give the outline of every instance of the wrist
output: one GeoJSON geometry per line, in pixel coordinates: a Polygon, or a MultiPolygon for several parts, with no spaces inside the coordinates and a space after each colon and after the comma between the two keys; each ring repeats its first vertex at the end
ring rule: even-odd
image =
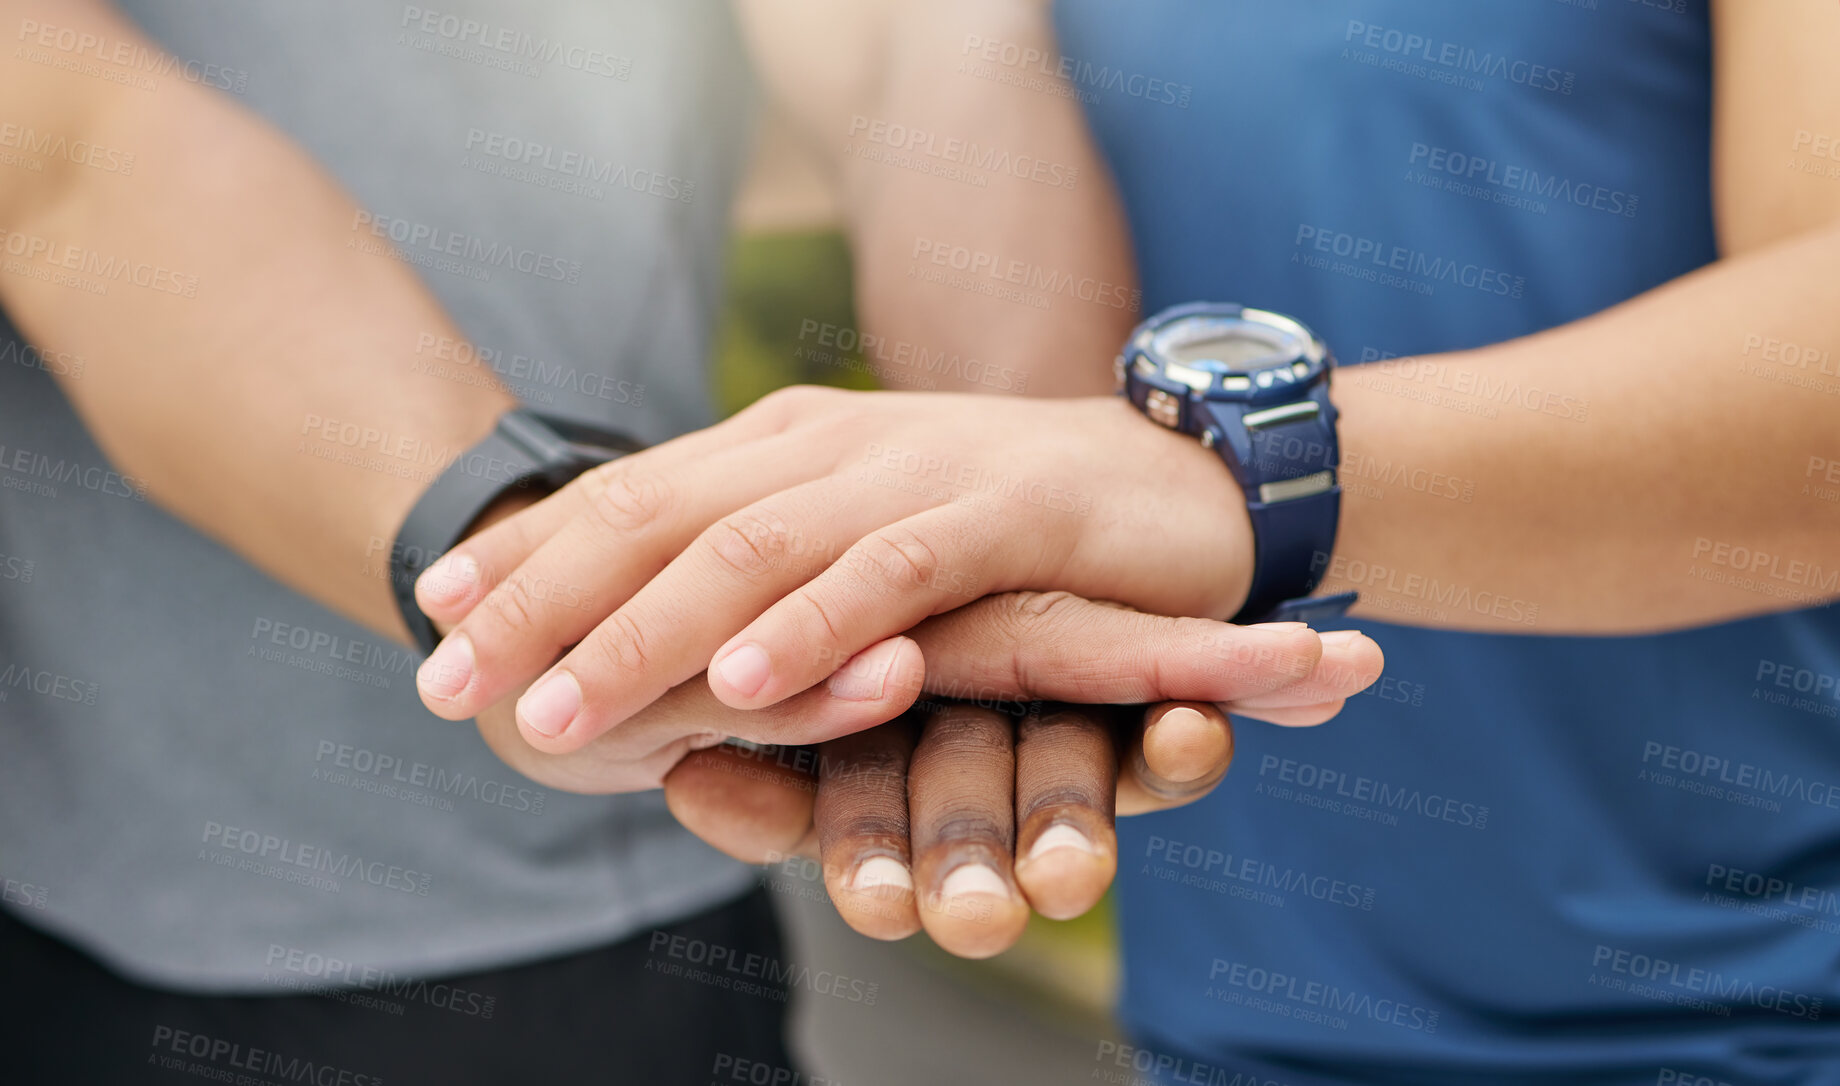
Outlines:
{"type": "Polygon", "coordinates": [[[1254,535],[1245,496],[1227,463],[1194,437],[1152,422],[1122,397],[1106,397],[1106,408],[1118,419],[1124,463],[1141,466],[1132,469],[1140,487],[1148,471],[1162,484],[1144,495],[1153,502],[1151,532],[1158,525],[1183,525],[1179,538],[1199,541],[1199,549],[1185,545],[1173,553],[1165,551],[1169,538],[1148,537],[1142,542],[1166,577],[1183,585],[1182,595],[1169,613],[1224,620],[1240,612],[1251,590],[1254,535]]]}
{"type": "Polygon", "coordinates": [[[1217,567],[1204,582],[1209,588],[1200,601],[1200,617],[1227,620],[1238,614],[1245,605],[1252,587],[1255,546],[1254,531],[1245,494],[1233,474],[1217,453],[1188,436],[1166,430],[1139,415],[1139,421],[1167,436],[1174,446],[1170,463],[1197,504],[1197,515],[1207,518],[1220,543],[1214,562],[1217,567]]]}

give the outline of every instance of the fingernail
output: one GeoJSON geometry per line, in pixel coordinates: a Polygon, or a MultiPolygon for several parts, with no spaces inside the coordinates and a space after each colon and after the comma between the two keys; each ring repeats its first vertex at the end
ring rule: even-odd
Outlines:
{"type": "Polygon", "coordinates": [[[421,576],[416,585],[417,594],[433,604],[449,604],[463,597],[472,585],[479,583],[480,571],[477,561],[470,556],[464,556],[443,558],[421,576]]]}
{"type": "Polygon", "coordinates": [[[993,868],[981,863],[969,863],[958,867],[949,874],[941,885],[941,895],[946,898],[959,898],[973,896],[989,896],[1007,899],[1010,895],[1008,884],[993,868]]]}
{"type": "Polygon", "coordinates": [[[832,696],[844,701],[857,702],[873,701],[881,698],[900,647],[898,643],[888,643],[857,655],[831,676],[827,683],[827,689],[832,696]]]}
{"type": "Polygon", "coordinates": [[[1159,731],[1167,722],[1177,729],[1190,729],[1207,724],[1207,718],[1197,710],[1186,706],[1178,706],[1167,711],[1146,729],[1136,768],[1140,782],[1157,794],[1172,795],[1182,786],[1198,780],[1211,770],[1207,764],[1193,764],[1192,755],[1184,756],[1185,747],[1179,745],[1174,752],[1161,750],[1166,740],[1159,731]],[[1176,764],[1165,766],[1170,772],[1162,773],[1151,767],[1148,760],[1154,747],[1158,750],[1157,761],[1176,764]]]}
{"type": "Polygon", "coordinates": [[[1061,849],[1073,849],[1089,854],[1097,855],[1098,849],[1092,840],[1073,826],[1063,823],[1055,823],[1039,836],[1027,855],[1027,860],[1035,860],[1048,853],[1061,849]]]}
{"type": "Polygon", "coordinates": [[[1182,727],[1193,727],[1206,723],[1206,718],[1196,709],[1186,706],[1176,706],[1167,711],[1150,727],[1154,728],[1166,723],[1182,727]]]}
{"type": "Polygon", "coordinates": [[[859,866],[849,885],[849,889],[856,892],[862,892],[886,886],[909,890],[914,886],[907,866],[890,857],[877,856],[869,859],[859,866]]]}
{"type": "Polygon", "coordinates": [[[572,674],[565,670],[558,670],[541,680],[519,700],[516,710],[517,716],[529,729],[552,738],[564,732],[580,710],[582,702],[581,688],[572,674]]]}
{"type": "Polygon", "coordinates": [[[1247,628],[1275,632],[1284,632],[1299,629],[1308,629],[1307,622],[1287,622],[1263,623],[1253,625],[1247,628]]]}
{"type": "Polygon", "coordinates": [[[1338,630],[1320,634],[1320,638],[1326,648],[1346,648],[1352,646],[1365,636],[1359,630],[1338,630]]]}
{"type": "Polygon", "coordinates": [[[718,673],[725,683],[743,697],[752,697],[764,687],[771,674],[771,660],[759,646],[750,643],[740,647],[725,657],[716,665],[718,673]]]}
{"type": "Polygon", "coordinates": [[[418,687],[423,693],[441,700],[449,700],[466,687],[473,673],[475,661],[474,650],[469,637],[463,633],[455,633],[442,640],[433,652],[418,670],[416,679],[418,687]]]}

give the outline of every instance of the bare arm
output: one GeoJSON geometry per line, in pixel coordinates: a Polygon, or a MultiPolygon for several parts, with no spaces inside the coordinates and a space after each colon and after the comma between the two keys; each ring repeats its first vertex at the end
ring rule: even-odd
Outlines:
{"type": "Polygon", "coordinates": [[[1589,319],[1502,345],[1338,374],[1345,456],[1439,475],[1474,491],[1470,503],[1452,500],[1453,487],[1386,486],[1382,499],[1350,493],[1329,587],[1362,589],[1362,613],[1412,624],[1515,631],[1614,633],[1680,628],[1840,599],[1840,502],[1828,466],[1840,457],[1840,287],[1840,180],[1787,169],[1789,159],[1811,161],[1812,136],[1840,137],[1840,78],[1823,44],[1840,37],[1840,10],[1815,0],[1763,5],[1723,1],[1716,8],[1717,85],[1714,173],[1721,260],[1589,319]],[[1535,387],[1589,406],[1585,422],[1532,410],[1504,410],[1486,419],[1398,394],[1412,367],[1442,366],[1439,388],[1535,387]],[[1797,367],[1782,364],[1783,345],[1830,361],[1797,367]]]}
{"type": "MultiPolygon", "coordinates": [[[[380,632],[405,638],[387,581],[375,573],[399,524],[442,461],[478,440],[514,400],[483,372],[479,384],[432,380],[411,371],[420,337],[460,335],[413,273],[391,256],[388,241],[373,235],[350,196],[280,133],[212,91],[173,77],[147,91],[33,62],[10,51],[0,62],[0,94],[21,124],[74,141],[135,151],[134,173],[125,177],[58,160],[43,172],[0,170],[0,221],[25,264],[90,282],[90,290],[56,277],[0,273],[0,302],[33,342],[89,359],[80,380],[61,375],[62,387],[103,449],[124,473],[145,482],[150,498],[283,582],[380,632]],[[401,463],[403,471],[376,471],[315,455],[308,448],[401,463]]],[[[137,30],[98,0],[0,0],[0,19],[29,45],[40,26],[146,45],[137,30]]]]}
{"type": "Polygon", "coordinates": [[[1069,395],[1109,392],[1111,347],[1095,352],[1092,345],[1120,343],[1136,317],[1138,297],[1128,238],[1111,179],[1090,140],[1078,100],[1057,71],[1059,56],[1045,2],[1032,0],[737,0],[765,80],[807,137],[835,167],[856,258],[857,301],[865,334],[877,338],[864,352],[890,387],[1069,395]]]}

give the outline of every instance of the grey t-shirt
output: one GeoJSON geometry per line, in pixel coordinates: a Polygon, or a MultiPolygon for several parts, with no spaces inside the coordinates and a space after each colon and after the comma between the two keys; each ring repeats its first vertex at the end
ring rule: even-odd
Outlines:
{"type": "MultiPolygon", "coordinates": [[[[24,920],[74,941],[130,977],[192,991],[265,992],[386,973],[423,976],[502,965],[596,945],[719,902],[744,888],[750,874],[680,830],[656,794],[587,798],[544,790],[498,762],[470,724],[442,722],[420,707],[412,678],[420,659],[283,587],[153,505],[107,461],[56,387],[53,371],[83,379],[87,360],[27,348],[8,324],[0,328],[0,904],[24,920]]],[[[388,260],[391,243],[407,256],[493,370],[531,404],[659,441],[712,421],[705,362],[719,290],[729,197],[743,147],[748,77],[724,0],[434,0],[438,6],[359,0],[127,0],[121,6],[180,62],[98,46],[67,53],[56,35],[26,42],[39,63],[85,63],[150,90],[186,78],[231,94],[289,134],[358,197],[351,241],[388,260]]],[[[301,453],[344,460],[352,471],[434,471],[418,452],[355,449],[304,424],[301,453]]],[[[430,381],[478,379],[466,346],[428,336],[414,350],[430,381]]],[[[197,283],[196,304],[211,305],[212,283],[197,283]]],[[[95,168],[117,173],[128,148],[95,168]]]]}

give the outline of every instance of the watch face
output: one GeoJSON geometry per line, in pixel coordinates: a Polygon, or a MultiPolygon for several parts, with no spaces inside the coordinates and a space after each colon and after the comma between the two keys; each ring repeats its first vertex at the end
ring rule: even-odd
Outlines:
{"type": "Polygon", "coordinates": [[[1155,338],[1152,349],[1163,361],[1210,373],[1245,373],[1268,367],[1287,364],[1306,355],[1309,350],[1308,340],[1288,329],[1238,318],[1197,317],[1179,321],[1160,331],[1155,338]]]}

